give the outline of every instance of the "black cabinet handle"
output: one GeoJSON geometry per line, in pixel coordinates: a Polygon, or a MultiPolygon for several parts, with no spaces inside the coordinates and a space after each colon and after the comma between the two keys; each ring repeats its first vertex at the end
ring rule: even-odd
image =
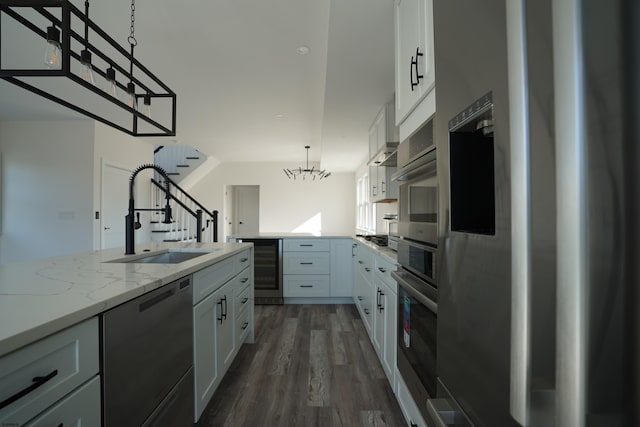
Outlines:
{"type": "Polygon", "coordinates": [[[228,319],[227,318],[228,307],[227,304],[227,299],[226,295],[225,295],[222,300],[224,303],[224,308],[222,316],[223,316],[224,320],[228,319]]]}
{"type": "Polygon", "coordinates": [[[387,270],[383,268],[379,267],[378,266],[378,270],[383,273],[385,273],[387,270]]]}
{"type": "Polygon", "coordinates": [[[241,304],[245,304],[248,300],[248,299],[249,298],[245,297],[241,300],[241,304]]]}
{"type": "Polygon", "coordinates": [[[224,319],[225,319],[224,314],[223,305],[223,301],[222,299],[218,301],[217,304],[220,305],[220,315],[217,319],[220,323],[221,324],[222,324],[224,319]]]}
{"type": "Polygon", "coordinates": [[[378,308],[381,306],[380,301],[380,296],[381,292],[379,288],[377,290],[376,300],[376,304],[378,308]]]}
{"type": "Polygon", "coordinates": [[[363,301],[364,298],[361,296],[357,296],[357,298],[359,301],[363,301]]]}
{"type": "Polygon", "coordinates": [[[64,425],[65,424],[61,423],[56,427],[64,427],[64,425]]]}
{"type": "Polygon", "coordinates": [[[365,271],[368,272],[370,272],[372,270],[370,269],[371,268],[365,267],[365,271]]]}
{"type": "Polygon", "coordinates": [[[420,79],[424,77],[423,75],[419,74],[418,63],[418,57],[424,56],[422,52],[421,54],[418,46],[416,49],[416,55],[414,60],[414,56],[411,57],[410,76],[411,91],[414,91],[415,87],[420,83],[420,79]],[[415,83],[413,77],[414,77],[413,70],[415,66],[415,77],[416,75],[415,83]]]}
{"type": "Polygon", "coordinates": [[[249,279],[248,278],[245,278],[241,279],[242,284],[243,283],[246,283],[249,279]]]}
{"type": "Polygon", "coordinates": [[[363,261],[362,260],[358,260],[359,265],[360,264],[363,264],[363,261]]]}
{"type": "Polygon", "coordinates": [[[369,315],[370,314],[369,310],[365,308],[364,311],[366,315],[369,315]]]}
{"type": "Polygon", "coordinates": [[[248,322],[244,322],[242,328],[242,330],[245,330],[248,326],[248,322]]]}
{"type": "Polygon", "coordinates": [[[314,263],[312,262],[300,262],[300,265],[311,265],[314,263]]]}
{"type": "Polygon", "coordinates": [[[298,246],[303,247],[313,247],[313,244],[301,244],[298,246]]]}
{"type": "Polygon", "coordinates": [[[418,425],[412,422],[410,422],[410,427],[418,427],[418,425]]]}
{"type": "Polygon", "coordinates": [[[300,285],[301,288],[311,288],[314,286],[312,285],[300,285]]]}
{"type": "Polygon", "coordinates": [[[32,378],[32,384],[20,391],[1,402],[0,403],[0,410],[6,407],[40,387],[49,381],[53,378],[59,373],[57,369],[45,376],[37,376],[32,378]]]}
{"type": "Polygon", "coordinates": [[[381,193],[385,193],[385,181],[381,181],[381,193]]]}
{"type": "Polygon", "coordinates": [[[241,260],[239,261],[243,262],[243,263],[248,261],[248,258],[241,258],[241,260]]]}

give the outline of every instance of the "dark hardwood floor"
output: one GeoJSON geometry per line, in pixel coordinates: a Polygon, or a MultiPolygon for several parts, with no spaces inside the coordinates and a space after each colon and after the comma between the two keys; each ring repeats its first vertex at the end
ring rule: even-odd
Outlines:
{"type": "Polygon", "coordinates": [[[255,306],[256,344],[244,344],[239,353],[196,426],[205,427],[314,426],[322,427],[335,426],[406,426],[402,414],[354,305],[283,305],[283,306],[255,306]]]}

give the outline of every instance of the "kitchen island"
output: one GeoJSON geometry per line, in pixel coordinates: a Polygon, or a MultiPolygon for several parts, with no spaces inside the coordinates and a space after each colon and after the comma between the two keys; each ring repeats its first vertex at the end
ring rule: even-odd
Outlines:
{"type": "Polygon", "coordinates": [[[122,248],[118,248],[11,264],[0,266],[0,357],[21,347],[116,306],[249,248],[251,244],[233,243],[149,243],[136,246],[136,255],[125,256],[122,248]],[[110,261],[121,259],[134,259],[152,253],[163,251],[170,248],[182,248],[186,250],[211,250],[208,254],[177,264],[114,263],[110,261]]]}
{"type": "Polygon", "coordinates": [[[207,389],[215,389],[243,342],[253,342],[253,256],[251,243],[151,243],[136,246],[136,254],[125,256],[120,248],[5,265],[0,267],[0,425],[26,425],[30,423],[53,425],[83,423],[89,425],[139,425],[141,420],[167,421],[166,413],[179,414],[182,421],[197,419],[197,407],[204,405],[208,397],[199,392],[199,384],[206,384],[207,389]],[[114,369],[130,369],[131,362],[137,358],[143,364],[126,375],[126,383],[135,384],[135,379],[160,358],[176,350],[176,341],[186,342],[181,348],[188,359],[180,370],[180,384],[159,384],[158,393],[148,395],[149,409],[140,420],[125,423],[109,421],[110,414],[129,412],[101,410],[109,401],[104,379],[114,378],[114,369]],[[113,343],[128,335],[133,340],[109,347],[105,342],[109,326],[106,315],[113,316],[125,310],[135,314],[123,323],[113,343]],[[127,353],[135,343],[154,334],[160,337],[151,355],[148,348],[127,353]],[[225,364],[219,363],[215,351],[225,351],[225,364]],[[175,402],[182,402],[179,411],[169,407],[175,402]],[[179,313],[173,301],[182,301],[179,313]],[[107,366],[107,360],[115,360],[117,365],[107,366]],[[109,350],[114,357],[107,358],[109,350]]]}

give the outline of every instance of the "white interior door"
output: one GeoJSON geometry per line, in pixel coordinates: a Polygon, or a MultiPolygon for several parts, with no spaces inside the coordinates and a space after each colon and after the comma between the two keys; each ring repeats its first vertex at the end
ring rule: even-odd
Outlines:
{"type": "Polygon", "coordinates": [[[233,197],[234,197],[233,224],[234,234],[240,236],[257,235],[259,232],[259,186],[234,186],[233,197]]]}
{"type": "Polygon", "coordinates": [[[100,214],[101,234],[101,249],[125,246],[125,219],[128,209],[128,197],[129,181],[132,171],[109,164],[103,162],[102,169],[101,202],[100,214]]]}

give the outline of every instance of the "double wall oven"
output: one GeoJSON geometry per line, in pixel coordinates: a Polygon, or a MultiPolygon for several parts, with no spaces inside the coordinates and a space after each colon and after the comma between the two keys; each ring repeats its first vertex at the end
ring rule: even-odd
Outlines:
{"type": "Polygon", "coordinates": [[[436,396],[437,377],[436,372],[438,299],[437,294],[438,218],[438,190],[435,146],[433,142],[433,131],[432,122],[428,121],[416,134],[401,143],[398,149],[399,170],[392,177],[398,184],[399,191],[398,210],[398,232],[400,239],[397,244],[398,261],[400,268],[391,274],[398,284],[398,318],[397,367],[409,391],[425,419],[429,419],[426,407],[427,400],[436,396]]]}

